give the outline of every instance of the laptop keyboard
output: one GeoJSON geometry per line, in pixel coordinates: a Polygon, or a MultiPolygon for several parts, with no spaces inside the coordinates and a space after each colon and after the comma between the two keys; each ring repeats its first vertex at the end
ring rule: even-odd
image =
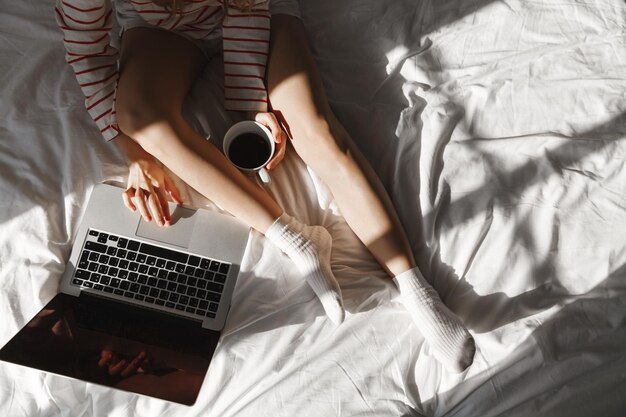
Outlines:
{"type": "Polygon", "coordinates": [[[162,309],[174,312],[184,312],[202,318],[206,317],[215,318],[219,303],[230,265],[219,261],[156,246],[121,236],[90,229],[71,283],[74,285],[104,293],[111,294],[158,306],[162,309]]]}

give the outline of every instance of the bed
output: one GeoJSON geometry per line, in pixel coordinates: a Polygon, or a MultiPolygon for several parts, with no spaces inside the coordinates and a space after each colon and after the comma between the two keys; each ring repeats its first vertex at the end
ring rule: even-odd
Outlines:
{"type": "MultiPolygon", "coordinates": [[[[626,410],[626,68],[626,5],[622,0],[554,1],[500,0],[320,0],[300,2],[304,21],[333,109],[382,180],[397,208],[423,273],[473,333],[479,350],[469,371],[457,375],[444,372],[397,299],[397,291],[345,223],[325,185],[290,151],[267,187],[285,208],[309,223],[326,225],[334,239],[332,266],[342,288],[348,315],[343,325],[334,328],[311,290],[299,277],[294,265],[258,233],[251,232],[226,328],[196,405],[186,407],[0,363],[0,415],[5,416],[460,416],[621,416],[626,410]]],[[[119,152],[103,141],[84,108],[82,94],[66,61],[60,33],[55,26],[52,1],[2,1],[0,20],[0,345],[9,340],[56,292],[86,199],[95,183],[125,184],[125,169],[119,152]]],[[[187,100],[185,110],[195,125],[215,141],[229,122],[215,107],[220,86],[211,63],[187,100]]],[[[180,183],[189,204],[211,210],[220,209],[180,183]]]]}

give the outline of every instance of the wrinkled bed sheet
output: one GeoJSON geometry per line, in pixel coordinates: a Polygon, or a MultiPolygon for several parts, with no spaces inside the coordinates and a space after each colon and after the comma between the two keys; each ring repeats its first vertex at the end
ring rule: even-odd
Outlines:
{"type": "MultiPolygon", "coordinates": [[[[626,6],[622,0],[507,1],[323,0],[301,2],[304,20],[332,106],[391,194],[425,275],[474,334],[479,349],[473,366],[463,375],[450,375],[433,359],[421,335],[396,299],[396,290],[345,223],[328,190],[291,152],[273,175],[269,190],[287,210],[306,222],[326,225],[334,238],[332,261],[349,313],[344,324],[336,328],[325,318],[321,305],[287,258],[257,233],[251,233],[228,322],[197,404],[189,408],[0,363],[0,416],[432,416],[619,416],[626,407],[626,168],[626,6]]],[[[0,344],[9,340],[55,293],[91,186],[102,181],[123,185],[125,173],[120,156],[111,144],[104,144],[84,109],[80,91],[65,61],[60,32],[55,28],[51,1],[1,1],[0,18],[0,344]]],[[[217,143],[230,120],[215,107],[220,88],[213,61],[190,95],[185,108],[191,122],[217,143]]],[[[185,187],[185,200],[195,206],[220,209],[185,187]]]]}

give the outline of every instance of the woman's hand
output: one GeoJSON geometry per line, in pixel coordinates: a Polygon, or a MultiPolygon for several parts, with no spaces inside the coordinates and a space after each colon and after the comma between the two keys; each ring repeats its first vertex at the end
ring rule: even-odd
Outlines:
{"type": "Polygon", "coordinates": [[[174,183],[161,165],[156,159],[146,152],[132,139],[124,135],[120,135],[114,139],[126,155],[129,165],[129,173],[127,187],[122,196],[125,205],[134,213],[138,209],[144,220],[149,222],[153,219],[161,226],[171,226],[171,215],[169,210],[167,194],[169,194],[178,205],[183,203],[178,190],[174,183]]]}
{"type": "Polygon", "coordinates": [[[267,163],[266,168],[270,170],[274,169],[284,157],[286,149],[288,136],[281,127],[274,113],[268,112],[263,112],[254,114],[254,120],[259,123],[267,127],[271,132],[275,142],[275,150],[274,157],[267,163]]]}

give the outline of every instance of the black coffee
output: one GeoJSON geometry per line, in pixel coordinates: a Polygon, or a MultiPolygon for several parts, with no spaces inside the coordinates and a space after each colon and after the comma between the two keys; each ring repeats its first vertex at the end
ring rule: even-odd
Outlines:
{"type": "Polygon", "coordinates": [[[230,160],[236,165],[245,169],[253,169],[262,166],[270,157],[271,148],[267,138],[254,133],[243,133],[232,140],[228,149],[228,155],[230,160]]]}

